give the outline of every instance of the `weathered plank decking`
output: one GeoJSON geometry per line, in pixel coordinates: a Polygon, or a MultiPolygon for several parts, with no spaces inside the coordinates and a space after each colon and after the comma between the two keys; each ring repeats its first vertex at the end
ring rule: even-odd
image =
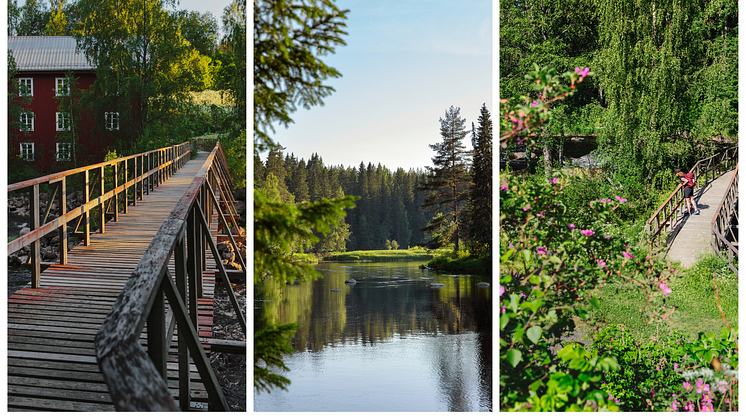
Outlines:
{"type": "MultiPolygon", "coordinates": [[[[190,184],[208,154],[200,152],[195,160],[191,161],[134,206],[129,206],[127,214],[119,214],[118,222],[106,222],[105,234],[93,234],[90,246],[78,246],[69,252],[67,265],[52,265],[41,274],[41,289],[24,288],[18,291],[8,299],[8,411],[34,410],[108,411],[114,408],[95,357],[94,342],[95,335],[129,277],[161,225],[190,184]]],[[[198,300],[199,326],[199,337],[212,337],[212,300],[214,281],[214,262],[208,256],[204,286],[204,298],[198,300]]],[[[207,395],[192,364],[192,386],[191,397],[193,409],[207,410],[207,395]]],[[[178,400],[178,391],[176,342],[175,338],[168,358],[169,388],[174,397],[178,400]]],[[[147,346],[145,329],[141,336],[142,346],[147,346]]]]}

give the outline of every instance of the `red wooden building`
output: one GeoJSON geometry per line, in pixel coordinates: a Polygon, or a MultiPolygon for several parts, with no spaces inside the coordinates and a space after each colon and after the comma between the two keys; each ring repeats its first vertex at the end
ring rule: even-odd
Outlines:
{"type": "Polygon", "coordinates": [[[107,148],[115,144],[110,136],[92,136],[91,124],[101,123],[109,131],[119,131],[119,115],[115,112],[105,112],[101,115],[83,115],[80,121],[75,121],[75,137],[72,141],[69,135],[62,135],[70,129],[72,123],[70,114],[64,111],[60,103],[69,93],[67,74],[73,73],[77,88],[88,90],[96,80],[94,68],[81,51],[76,50],[76,40],[71,36],[23,36],[19,37],[8,37],[8,48],[13,56],[19,71],[11,83],[18,83],[20,96],[31,96],[30,105],[21,113],[20,130],[23,135],[17,135],[10,145],[11,152],[34,164],[37,170],[48,171],[69,167],[74,156],[78,166],[103,161],[107,148]]]}

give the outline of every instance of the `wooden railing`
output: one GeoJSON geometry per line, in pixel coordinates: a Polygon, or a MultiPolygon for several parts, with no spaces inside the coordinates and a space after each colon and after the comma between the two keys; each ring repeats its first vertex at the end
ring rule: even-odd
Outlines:
{"type": "Polygon", "coordinates": [[[735,209],[736,202],[738,198],[738,164],[732,178],[714,216],[711,224],[713,235],[711,240],[711,244],[717,255],[723,259],[728,261],[730,269],[737,274],[738,272],[733,262],[737,258],[738,254],[737,241],[735,244],[726,238],[730,237],[734,237],[732,217],[736,216],[736,226],[738,223],[738,215],[735,209]]]}
{"type": "MultiPolygon", "coordinates": [[[[161,227],[132,274],[96,336],[95,345],[98,362],[117,410],[136,411],[185,410],[189,409],[190,371],[189,356],[190,352],[214,409],[228,410],[228,405],[201,344],[197,331],[197,299],[202,293],[202,273],[205,266],[206,248],[209,248],[223,278],[229,278],[210,232],[210,214],[216,208],[222,228],[229,231],[230,224],[237,228],[224,155],[218,143],[182,197],[161,227]],[[174,325],[178,323],[179,407],[174,401],[167,387],[167,354],[172,341],[174,325]],[[147,354],[139,340],[140,334],[147,321],[147,354]],[[169,260],[174,259],[174,276],[169,270],[169,260]],[[223,214],[223,209],[229,211],[230,223],[223,214]],[[164,307],[168,300],[168,312],[164,307]],[[217,199],[216,189],[221,199],[217,199]]],[[[240,324],[246,335],[246,322],[229,280],[224,280],[228,294],[240,324]]],[[[243,259],[238,254],[237,258],[245,276],[246,268],[243,259]]],[[[233,236],[228,234],[233,245],[237,249],[233,236]]]]}
{"type": "Polygon", "coordinates": [[[119,212],[127,213],[129,204],[135,206],[139,200],[172,175],[190,159],[191,150],[198,145],[193,141],[65,171],[9,185],[7,193],[28,191],[30,204],[29,213],[29,232],[8,243],[8,255],[27,246],[31,247],[28,262],[31,267],[32,278],[31,286],[37,289],[40,285],[41,262],[40,249],[40,240],[45,236],[57,230],[59,235],[59,264],[67,264],[68,224],[77,219],[77,224],[71,235],[80,237],[85,245],[90,244],[91,226],[91,211],[96,209],[98,219],[95,223],[99,226],[101,234],[105,232],[105,223],[107,217],[117,220],[119,212]],[[70,182],[82,185],[85,202],[75,209],[67,210],[67,195],[70,182]],[[46,208],[40,213],[40,186],[46,184],[53,188],[48,198],[46,208]],[[50,211],[56,198],[59,200],[60,215],[50,219],[50,211]],[[78,232],[81,225],[83,230],[78,232]]]}
{"type": "MultiPolygon", "coordinates": [[[[651,217],[646,223],[646,232],[651,243],[654,243],[661,233],[670,231],[674,226],[679,209],[684,202],[684,197],[682,185],[678,185],[677,187],[660,207],[655,211],[651,217]]],[[[723,152],[697,161],[690,171],[694,174],[699,188],[736,166],[737,162],[737,147],[732,147],[727,149],[723,152]]]]}

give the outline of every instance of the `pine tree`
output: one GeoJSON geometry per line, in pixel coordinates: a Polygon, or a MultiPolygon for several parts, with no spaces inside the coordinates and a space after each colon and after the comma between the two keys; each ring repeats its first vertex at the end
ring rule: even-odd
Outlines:
{"type": "Polygon", "coordinates": [[[478,254],[491,253],[492,231],[492,123],[490,113],[483,103],[478,120],[479,125],[476,130],[472,124],[473,163],[471,171],[473,186],[470,192],[469,234],[472,244],[472,249],[478,254]]]}
{"type": "Polygon", "coordinates": [[[460,108],[451,106],[445,113],[445,118],[440,118],[442,142],[429,146],[436,152],[436,156],[431,159],[434,165],[426,167],[429,172],[426,182],[417,188],[429,192],[423,205],[426,208],[434,208],[445,211],[443,217],[436,217],[437,223],[424,227],[429,230],[440,229],[445,225],[453,224],[453,232],[450,241],[454,243],[454,250],[459,251],[460,231],[459,227],[460,203],[467,199],[469,180],[467,168],[468,161],[467,152],[462,142],[467,133],[465,126],[465,119],[460,118],[460,108]]]}

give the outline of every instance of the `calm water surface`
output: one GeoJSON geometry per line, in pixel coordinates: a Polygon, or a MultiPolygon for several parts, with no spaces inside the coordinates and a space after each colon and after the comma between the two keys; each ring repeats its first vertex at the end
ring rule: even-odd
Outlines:
{"type": "Polygon", "coordinates": [[[471,275],[448,275],[418,269],[420,262],[391,262],[387,263],[320,263],[317,268],[324,278],[295,285],[281,285],[271,282],[255,287],[255,327],[278,322],[300,324],[292,343],[296,353],[285,357],[285,362],[291,371],[285,374],[292,382],[287,391],[275,390],[271,393],[254,394],[254,411],[492,411],[492,334],[491,317],[492,288],[477,287],[478,282],[490,282],[488,277],[471,275]],[[347,279],[356,279],[356,284],[344,284],[347,279]],[[442,283],[444,287],[432,288],[431,283],[442,283]]]}

